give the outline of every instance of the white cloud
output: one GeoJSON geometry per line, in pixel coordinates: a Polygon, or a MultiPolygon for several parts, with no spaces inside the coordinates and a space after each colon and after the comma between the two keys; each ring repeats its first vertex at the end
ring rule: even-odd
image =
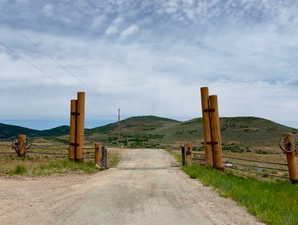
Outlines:
{"type": "MultiPolygon", "coordinates": [[[[125,8],[100,5],[88,11],[77,14],[68,13],[73,5],[62,0],[60,7],[44,4],[43,11],[50,17],[46,20],[58,29],[41,29],[38,25],[27,28],[18,29],[10,23],[0,27],[0,41],[16,50],[13,54],[4,47],[0,47],[1,72],[0,77],[0,100],[3,104],[0,116],[13,115],[20,118],[25,115],[38,115],[45,118],[52,116],[68,116],[68,102],[78,90],[87,90],[87,108],[88,116],[101,117],[114,114],[116,108],[121,107],[126,115],[155,114],[176,117],[193,117],[200,116],[199,87],[209,85],[211,92],[219,94],[221,115],[228,116],[254,115],[276,120],[282,120],[285,114],[289,121],[297,120],[295,114],[298,109],[297,97],[298,45],[297,41],[298,33],[293,28],[295,13],[291,10],[286,11],[284,16],[276,17],[278,22],[258,23],[252,26],[238,26],[233,23],[229,24],[223,23],[213,29],[203,24],[227,12],[218,8],[219,1],[213,0],[196,5],[191,1],[182,5],[177,1],[168,1],[162,6],[151,1],[143,1],[141,6],[153,4],[156,8],[136,13],[131,2],[125,1],[125,8]],[[187,15],[193,24],[181,26],[187,15]],[[56,22],[65,21],[59,30],[56,22]],[[101,28],[104,38],[97,34],[101,28]],[[97,105],[105,105],[99,111],[97,105]],[[181,23],[176,23],[177,18],[181,18],[181,23]],[[60,12],[64,12],[64,16],[58,16],[60,12]]],[[[89,6],[80,1],[84,10],[89,6]]],[[[271,9],[274,13],[278,9],[271,9]]]]}
{"type": "Polygon", "coordinates": [[[54,15],[54,6],[50,4],[46,4],[42,9],[42,11],[46,16],[51,17],[54,15]]]}
{"type": "Polygon", "coordinates": [[[132,35],[136,33],[137,31],[138,33],[139,28],[138,26],[134,24],[135,25],[132,25],[127,28],[123,31],[121,32],[120,37],[121,38],[127,38],[127,37],[132,35]]]}
{"type": "Polygon", "coordinates": [[[113,25],[112,25],[108,27],[105,32],[106,35],[110,35],[118,33],[118,31],[119,31],[117,26],[113,25]]]}
{"type": "Polygon", "coordinates": [[[92,30],[96,30],[100,28],[101,28],[102,24],[103,25],[107,18],[105,17],[107,16],[102,15],[97,17],[93,20],[93,21],[90,27],[92,30]]]}

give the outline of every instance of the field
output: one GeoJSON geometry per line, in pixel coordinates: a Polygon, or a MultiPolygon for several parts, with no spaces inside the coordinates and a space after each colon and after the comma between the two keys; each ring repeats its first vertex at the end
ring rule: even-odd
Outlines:
{"type": "MultiPolygon", "coordinates": [[[[283,179],[268,176],[272,171],[261,169],[261,171],[257,171],[252,168],[245,172],[243,171],[227,169],[223,172],[215,169],[210,169],[203,165],[201,160],[195,160],[192,167],[183,167],[184,172],[194,179],[198,179],[206,186],[210,186],[219,192],[220,196],[226,198],[231,198],[243,206],[247,208],[248,212],[255,216],[260,221],[270,225],[294,225],[298,224],[298,216],[297,212],[298,208],[298,199],[297,195],[298,191],[298,186],[290,183],[287,178],[283,179]],[[256,174],[256,172],[261,172],[262,174],[256,174]]],[[[282,154],[277,154],[239,153],[225,152],[225,155],[237,158],[241,157],[251,160],[268,161],[278,163],[285,163],[285,156],[282,154]]],[[[181,162],[181,156],[180,151],[169,150],[169,152],[175,156],[177,161],[181,162]]],[[[253,162],[254,165],[263,166],[262,163],[253,162]]],[[[279,174],[274,174],[278,176],[282,175],[287,176],[287,174],[279,174]]],[[[204,157],[201,151],[200,155],[203,160],[204,157]]],[[[280,168],[280,166],[273,166],[273,168],[280,168]]]]}
{"type": "Polygon", "coordinates": [[[219,192],[222,197],[228,197],[233,199],[241,205],[246,207],[249,213],[255,216],[258,220],[270,225],[298,225],[298,216],[297,212],[298,208],[298,195],[297,197],[298,187],[289,183],[281,182],[276,182],[260,181],[255,179],[239,177],[232,174],[212,169],[208,169],[201,166],[195,165],[191,167],[184,167],[183,169],[190,177],[199,179],[204,185],[214,187],[219,192]]]}
{"type": "MultiPolygon", "coordinates": [[[[197,118],[183,122],[171,119],[154,116],[140,116],[126,119],[119,122],[108,124],[107,125],[85,130],[86,138],[90,143],[101,142],[111,146],[121,146],[129,148],[177,148],[180,144],[191,143],[200,148],[202,141],[202,118],[197,118]]],[[[221,118],[221,128],[223,139],[223,144],[228,148],[233,144],[234,151],[251,152],[269,152],[276,153],[280,152],[278,145],[281,135],[286,132],[290,132],[297,133],[297,129],[291,128],[262,118],[252,117],[229,117],[221,118]]],[[[42,136],[48,139],[54,139],[57,137],[63,137],[66,142],[69,131],[69,126],[62,126],[48,130],[40,131],[8,125],[0,124],[0,137],[10,138],[18,134],[26,134],[32,137],[37,137],[42,136]]]]}
{"type": "MultiPolygon", "coordinates": [[[[99,169],[95,167],[94,160],[94,148],[92,144],[87,142],[85,148],[86,146],[85,154],[86,152],[84,163],[75,163],[68,160],[68,146],[66,138],[34,138],[25,158],[19,157],[17,155],[11,148],[11,141],[0,141],[0,176],[15,175],[41,176],[55,174],[63,174],[72,172],[81,173],[93,173],[99,171],[99,169]]],[[[109,151],[109,166],[115,166],[119,161],[119,155],[116,149],[109,151]]]]}

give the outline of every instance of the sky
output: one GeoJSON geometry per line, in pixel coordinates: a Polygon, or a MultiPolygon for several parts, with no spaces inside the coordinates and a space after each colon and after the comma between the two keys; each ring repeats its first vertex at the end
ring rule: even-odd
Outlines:
{"type": "Polygon", "coordinates": [[[140,115],[155,115],[183,120],[201,116],[200,97],[200,87],[208,86],[211,94],[219,95],[220,116],[253,116],[262,117],[298,128],[298,0],[292,0],[99,0],[0,0],[0,121],[39,129],[50,128],[57,125],[68,124],[69,110],[69,102],[80,91],[86,91],[86,125],[92,127],[117,120],[117,109],[121,108],[123,118],[140,115]]]}

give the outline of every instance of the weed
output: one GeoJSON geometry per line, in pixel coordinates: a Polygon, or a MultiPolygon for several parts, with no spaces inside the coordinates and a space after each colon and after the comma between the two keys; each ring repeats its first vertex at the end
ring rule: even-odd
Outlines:
{"type": "Polygon", "coordinates": [[[289,183],[281,182],[270,182],[260,181],[250,178],[237,177],[231,174],[216,170],[196,165],[191,167],[183,167],[183,170],[192,178],[197,178],[206,186],[212,186],[224,197],[230,197],[247,208],[248,212],[255,216],[259,220],[269,225],[298,225],[298,195],[297,197],[298,187],[289,183]]]}
{"type": "Polygon", "coordinates": [[[40,167],[33,168],[32,173],[33,176],[46,176],[54,174],[63,174],[71,172],[83,172],[89,174],[97,172],[99,170],[95,167],[94,163],[88,162],[75,162],[68,160],[59,160],[48,163],[49,164],[38,166],[40,167]]]}
{"type": "Polygon", "coordinates": [[[22,165],[18,165],[13,169],[11,170],[7,173],[11,176],[16,175],[22,175],[26,173],[28,172],[26,171],[28,171],[26,166],[22,165]]]}

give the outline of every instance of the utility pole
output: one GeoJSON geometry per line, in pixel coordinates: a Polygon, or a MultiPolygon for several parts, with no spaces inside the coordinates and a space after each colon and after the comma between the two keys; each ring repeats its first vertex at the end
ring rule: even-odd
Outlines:
{"type": "Polygon", "coordinates": [[[119,107],[118,112],[118,146],[120,147],[121,142],[120,144],[121,134],[121,127],[120,127],[121,113],[120,115],[121,111],[119,107]]]}

